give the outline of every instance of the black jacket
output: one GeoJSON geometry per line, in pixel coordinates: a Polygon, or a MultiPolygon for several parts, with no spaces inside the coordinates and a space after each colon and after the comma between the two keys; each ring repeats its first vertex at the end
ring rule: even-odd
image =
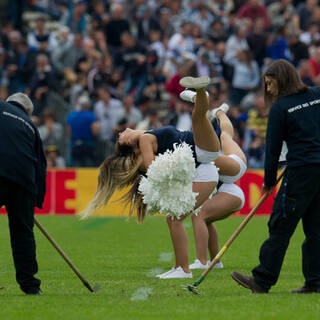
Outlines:
{"type": "Polygon", "coordinates": [[[265,172],[264,183],[267,187],[275,185],[279,157],[281,150],[283,141],[287,142],[288,149],[287,158],[287,164],[288,168],[300,167],[310,164],[320,164],[320,87],[312,87],[306,92],[302,93],[280,98],[272,106],[269,113],[266,140],[265,172]]]}
{"type": "Polygon", "coordinates": [[[46,191],[46,160],[39,132],[27,114],[25,110],[20,104],[13,102],[7,103],[0,100],[0,176],[5,177],[20,185],[33,195],[35,199],[35,205],[41,209],[46,191]]]}

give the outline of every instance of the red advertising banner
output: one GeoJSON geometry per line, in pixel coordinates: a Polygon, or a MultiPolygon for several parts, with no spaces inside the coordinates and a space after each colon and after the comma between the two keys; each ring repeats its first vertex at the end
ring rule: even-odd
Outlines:
{"type": "MultiPolygon", "coordinates": [[[[63,214],[72,215],[83,210],[94,194],[97,184],[98,169],[68,169],[66,170],[49,170],[47,176],[47,192],[42,210],[36,209],[36,214],[63,214]]],[[[248,214],[262,195],[261,190],[263,182],[263,170],[248,170],[238,183],[244,192],[246,201],[244,206],[238,214],[248,214]]],[[[96,215],[103,216],[113,216],[128,215],[129,208],[122,206],[120,202],[112,201],[121,198],[123,192],[117,191],[106,208],[98,211],[96,215]]],[[[274,191],[274,194],[266,199],[257,212],[257,214],[270,214],[276,191],[274,191]]],[[[5,213],[4,208],[1,208],[0,213],[5,213]]]]}

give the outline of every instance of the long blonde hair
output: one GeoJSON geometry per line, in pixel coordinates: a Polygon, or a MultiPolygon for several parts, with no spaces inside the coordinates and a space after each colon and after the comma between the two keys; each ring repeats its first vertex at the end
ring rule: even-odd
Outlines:
{"type": "Polygon", "coordinates": [[[97,189],[93,198],[89,203],[86,209],[81,212],[82,219],[86,218],[97,210],[104,207],[108,202],[116,189],[122,189],[126,187],[131,186],[128,192],[124,196],[119,199],[124,205],[129,204],[131,208],[129,212],[130,216],[137,210],[138,221],[142,222],[145,215],[145,206],[142,200],[142,196],[138,191],[138,187],[142,173],[139,168],[142,162],[142,157],[134,152],[134,148],[130,146],[116,144],[116,152],[104,160],[99,169],[100,171],[98,178],[98,184],[97,189]]]}

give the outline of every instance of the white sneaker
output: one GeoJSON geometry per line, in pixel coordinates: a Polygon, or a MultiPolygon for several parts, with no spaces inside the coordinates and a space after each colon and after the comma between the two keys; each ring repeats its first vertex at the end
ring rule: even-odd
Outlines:
{"type": "Polygon", "coordinates": [[[229,109],[229,105],[227,103],[223,103],[221,106],[215,109],[209,111],[208,116],[209,120],[211,120],[211,121],[216,118],[216,114],[218,111],[222,111],[226,114],[227,113],[229,109]]]}
{"type": "MultiPolygon", "coordinates": [[[[185,101],[194,103],[194,99],[196,95],[196,92],[195,92],[191,90],[185,90],[180,93],[180,98],[185,101]]],[[[209,96],[209,94],[206,90],[206,94],[208,98],[209,96]]]]}
{"type": "Polygon", "coordinates": [[[210,78],[206,76],[202,77],[184,77],[179,81],[180,85],[184,87],[189,88],[197,89],[206,87],[210,82],[210,78]]]}
{"type": "Polygon", "coordinates": [[[179,267],[173,270],[169,270],[171,271],[159,277],[161,279],[165,279],[182,278],[192,278],[192,272],[188,273],[185,272],[182,268],[183,267],[179,267]]]}
{"type": "MultiPolygon", "coordinates": [[[[216,269],[220,269],[224,268],[224,266],[222,262],[220,260],[219,262],[215,264],[213,268],[216,269]]],[[[210,263],[210,261],[208,261],[208,266],[210,263]]]]}
{"type": "MultiPolygon", "coordinates": [[[[207,264],[202,264],[200,260],[198,259],[197,259],[194,261],[195,262],[190,265],[189,266],[190,269],[207,269],[208,266],[208,262],[207,264]]],[[[210,261],[209,262],[210,264],[210,261]]]]}
{"type": "Polygon", "coordinates": [[[175,270],[175,267],[172,267],[170,270],[164,273],[156,275],[157,278],[163,278],[161,277],[165,276],[175,270]]]}

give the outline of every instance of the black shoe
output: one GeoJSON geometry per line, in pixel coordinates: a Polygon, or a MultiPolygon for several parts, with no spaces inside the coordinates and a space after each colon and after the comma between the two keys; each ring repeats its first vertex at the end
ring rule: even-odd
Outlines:
{"type": "Polygon", "coordinates": [[[42,292],[40,288],[28,288],[26,289],[22,289],[23,292],[28,295],[40,295],[42,292]]]}
{"type": "Polygon", "coordinates": [[[290,292],[294,293],[302,294],[315,293],[320,293],[320,287],[314,287],[306,285],[302,286],[301,288],[295,289],[290,292]]]}
{"type": "Polygon", "coordinates": [[[246,288],[251,289],[252,293],[268,293],[268,290],[267,290],[256,283],[256,282],[253,277],[248,275],[244,275],[236,271],[234,271],[231,273],[231,277],[240,285],[246,288]]]}

